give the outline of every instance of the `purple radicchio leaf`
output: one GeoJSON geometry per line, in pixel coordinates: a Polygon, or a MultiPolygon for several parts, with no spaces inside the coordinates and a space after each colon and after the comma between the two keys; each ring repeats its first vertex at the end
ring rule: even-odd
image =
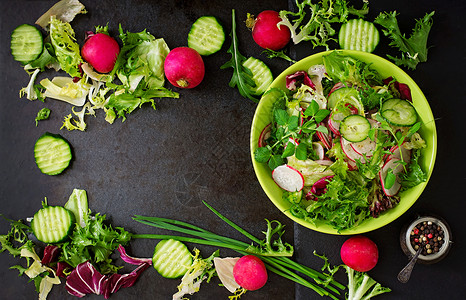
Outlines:
{"type": "Polygon", "coordinates": [[[297,71],[296,73],[289,75],[286,76],[286,88],[292,91],[293,91],[297,89],[300,83],[308,86],[314,89],[315,89],[315,85],[311,80],[308,75],[307,72],[303,71],[297,71]]]}
{"type": "MultiPolygon", "coordinates": [[[[408,85],[403,83],[397,82],[399,81],[394,81],[393,83],[393,87],[398,91],[400,95],[400,99],[407,100],[410,102],[412,102],[412,98],[410,89],[408,85]]],[[[384,84],[389,84],[393,81],[393,77],[389,77],[383,80],[384,84]]]]}
{"type": "Polygon", "coordinates": [[[124,261],[127,263],[134,265],[139,265],[143,263],[147,263],[151,265],[152,263],[152,258],[136,258],[128,255],[126,252],[125,248],[121,245],[119,245],[118,250],[123,261],[124,261]]]}
{"type": "Polygon", "coordinates": [[[317,201],[318,200],[318,196],[320,196],[326,192],[327,190],[327,184],[331,181],[334,176],[330,175],[331,176],[327,176],[323,177],[315,182],[312,186],[309,193],[306,195],[306,199],[311,200],[317,201]]]}
{"type": "Polygon", "coordinates": [[[57,260],[60,248],[57,246],[51,245],[47,245],[44,249],[43,257],[41,261],[42,264],[44,265],[48,265],[52,263],[52,262],[56,262],[57,260]]]}
{"type": "Polygon", "coordinates": [[[65,273],[65,272],[69,272],[73,269],[68,263],[64,262],[57,262],[56,271],[57,276],[64,278],[68,277],[67,276],[65,273]]]}
{"type": "Polygon", "coordinates": [[[144,259],[133,258],[127,255],[125,250],[120,244],[119,250],[123,260],[132,264],[134,264],[139,260],[138,267],[131,272],[126,274],[118,274],[104,275],[100,274],[90,262],[85,262],[78,265],[67,278],[66,285],[66,290],[72,295],[79,297],[83,297],[88,294],[92,294],[103,295],[107,299],[121,288],[130,287],[135,283],[137,279],[152,263],[144,259]]]}
{"type": "Polygon", "coordinates": [[[67,278],[66,284],[66,288],[68,292],[72,295],[79,297],[83,297],[87,294],[103,294],[102,292],[104,288],[106,276],[99,273],[89,261],[78,264],[77,266],[71,273],[67,278]]]}
{"type": "Polygon", "coordinates": [[[145,270],[151,265],[147,263],[142,263],[134,270],[130,273],[124,274],[113,274],[109,276],[106,280],[106,288],[103,294],[106,300],[111,294],[117,292],[120,288],[131,287],[135,283],[137,279],[142,273],[145,270]]]}

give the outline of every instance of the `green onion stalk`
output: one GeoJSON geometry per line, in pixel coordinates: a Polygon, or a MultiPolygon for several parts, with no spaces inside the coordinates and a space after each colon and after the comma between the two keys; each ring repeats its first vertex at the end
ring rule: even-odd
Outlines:
{"type": "MultiPolygon", "coordinates": [[[[138,222],[154,227],[181,233],[192,236],[183,236],[159,234],[136,234],[132,235],[133,238],[144,239],[174,239],[183,242],[205,245],[230,249],[235,251],[242,255],[252,254],[261,258],[266,266],[268,270],[301,285],[311,289],[322,296],[327,296],[335,300],[339,299],[333,294],[340,295],[340,290],[344,290],[345,286],[334,280],[332,275],[323,273],[301,264],[294,261],[287,256],[292,256],[292,251],[285,251],[263,250],[252,245],[238,240],[218,235],[194,225],[177,220],[155,217],[149,217],[137,215],[132,218],[138,222]],[[313,280],[309,280],[304,277],[310,277],[313,280]]],[[[208,204],[205,201],[204,204],[222,220],[255,243],[262,246],[264,242],[257,238],[222,215],[208,204]]],[[[272,224],[268,220],[269,230],[272,224]]],[[[281,235],[282,231],[277,234],[281,235]]]]}

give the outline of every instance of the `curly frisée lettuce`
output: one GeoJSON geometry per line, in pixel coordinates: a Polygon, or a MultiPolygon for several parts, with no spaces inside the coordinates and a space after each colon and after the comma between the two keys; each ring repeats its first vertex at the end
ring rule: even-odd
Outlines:
{"type": "MultiPolygon", "coordinates": [[[[119,30],[119,36],[123,45],[112,72],[105,74],[100,74],[84,61],[81,55],[80,45],[76,42],[75,33],[70,23],[78,13],[86,13],[85,7],[78,0],[61,0],[42,16],[36,23],[49,32],[48,36],[41,41],[43,45],[42,54],[23,68],[31,75],[28,85],[20,90],[20,97],[26,96],[30,100],[49,98],[65,101],[75,106],[84,107],[78,112],[72,107],[72,113],[64,117],[62,129],[84,131],[87,125],[84,119],[87,114],[95,115],[95,110],[102,109],[105,113],[105,120],[111,124],[120,116],[124,122],[127,115],[148,102],[155,110],[155,103],[154,98],[178,98],[180,94],[164,88],[164,61],[170,50],[162,38],[157,39],[145,30],[138,33],[124,32],[120,23],[119,30]],[[70,77],[59,76],[52,79],[44,79],[38,84],[34,84],[38,74],[46,68],[65,71],[70,77]]],[[[96,26],[95,31],[108,34],[108,26],[96,26]]]]}
{"type": "Polygon", "coordinates": [[[283,25],[288,27],[291,32],[291,37],[294,44],[298,44],[302,41],[311,41],[313,47],[319,46],[323,46],[329,49],[328,43],[335,40],[333,37],[337,31],[333,28],[334,24],[339,24],[343,23],[347,20],[349,15],[353,15],[361,18],[368,13],[368,1],[363,1],[363,7],[359,9],[349,6],[346,0],[323,0],[319,1],[305,0],[302,1],[296,0],[297,12],[282,10],[279,14],[282,21],[277,24],[277,26],[283,25]]]}
{"type": "Polygon", "coordinates": [[[204,281],[209,282],[214,275],[216,271],[213,262],[214,258],[219,256],[219,250],[215,251],[209,258],[203,259],[200,255],[200,251],[196,248],[194,248],[193,262],[188,268],[187,272],[182,277],[180,285],[178,285],[178,292],[173,295],[173,300],[180,300],[185,299],[184,295],[190,294],[191,295],[199,291],[201,283],[204,281]]]}
{"type": "MultiPolygon", "coordinates": [[[[86,190],[74,189],[65,207],[74,214],[77,224],[69,234],[65,242],[60,242],[45,246],[32,240],[32,228],[21,221],[6,220],[10,223],[10,231],[6,234],[0,236],[0,252],[8,251],[11,255],[26,258],[25,265],[17,265],[10,268],[19,270],[20,275],[26,275],[34,281],[41,299],[45,299],[48,293],[54,284],[60,284],[58,277],[66,277],[67,288],[70,293],[81,297],[89,293],[103,294],[106,298],[119,289],[133,285],[138,277],[151,263],[151,259],[145,258],[136,258],[128,255],[122,245],[128,244],[132,235],[121,227],[114,228],[108,224],[105,215],[98,214],[92,215],[88,207],[86,190]],[[122,267],[115,264],[112,255],[117,248],[123,261],[138,266],[135,270],[126,274],[117,274],[122,267]],[[36,253],[43,253],[42,259],[35,253],[35,248],[44,250],[36,253]],[[98,284],[99,288],[89,290],[85,288],[91,286],[98,287],[94,283],[98,284]]],[[[42,204],[47,207],[46,201],[42,204]]]]}
{"type": "Polygon", "coordinates": [[[69,22],[63,22],[59,20],[53,15],[50,20],[50,36],[51,42],[54,48],[56,57],[62,69],[66,72],[72,77],[81,77],[81,73],[79,70],[79,65],[83,62],[82,58],[80,54],[80,49],[79,45],[75,42],[75,33],[69,22]]]}
{"type": "Polygon", "coordinates": [[[363,300],[370,299],[378,295],[392,291],[391,289],[383,286],[372,278],[365,272],[359,272],[354,270],[346,265],[342,265],[346,272],[348,277],[348,289],[347,300],[363,300]]]}

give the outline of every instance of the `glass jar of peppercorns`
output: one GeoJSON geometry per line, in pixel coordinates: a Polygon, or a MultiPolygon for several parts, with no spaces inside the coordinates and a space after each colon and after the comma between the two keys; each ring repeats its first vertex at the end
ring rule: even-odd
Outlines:
{"type": "Polygon", "coordinates": [[[418,262],[428,264],[438,262],[446,256],[452,244],[452,236],[450,228],[446,222],[440,217],[429,215],[424,216],[420,216],[403,228],[400,237],[400,243],[404,253],[408,256],[411,257],[421,248],[418,262]]]}

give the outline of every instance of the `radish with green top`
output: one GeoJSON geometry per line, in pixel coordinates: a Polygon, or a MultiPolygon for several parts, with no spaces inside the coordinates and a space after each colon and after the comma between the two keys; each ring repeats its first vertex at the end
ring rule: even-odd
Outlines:
{"type": "Polygon", "coordinates": [[[170,52],[165,59],[164,68],[165,75],[170,83],[179,88],[193,88],[199,85],[202,81],[204,77],[205,71],[204,63],[202,58],[196,50],[186,47],[179,47],[170,51],[170,52]]]}
{"type": "Polygon", "coordinates": [[[235,281],[243,288],[247,290],[252,291],[257,290],[264,286],[267,281],[268,277],[267,272],[265,265],[262,260],[257,257],[253,255],[245,255],[238,260],[235,264],[233,268],[233,273],[235,281]]]}

